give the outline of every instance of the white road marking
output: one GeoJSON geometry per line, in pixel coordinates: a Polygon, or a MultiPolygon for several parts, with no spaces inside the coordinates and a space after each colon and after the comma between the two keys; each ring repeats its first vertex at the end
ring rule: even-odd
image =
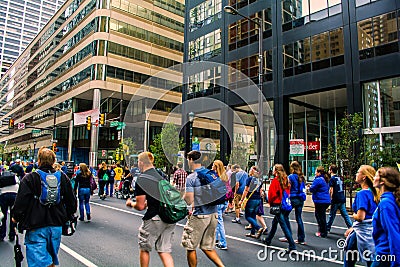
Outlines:
{"type": "MultiPolygon", "coordinates": [[[[308,257],[314,261],[324,261],[339,264],[341,265],[345,264],[341,261],[336,260],[319,256],[305,253],[297,251],[296,254],[300,255],[306,258],[307,259],[308,257]]],[[[267,246],[261,243],[229,235],[226,235],[227,238],[250,244],[259,246],[264,248],[266,247],[278,250],[285,250],[285,248],[273,246],[267,246]]],[[[94,202],[90,202],[90,205],[91,204],[118,211],[142,217],[144,216],[143,214],[134,212],[131,211],[105,205],[94,202]]],[[[181,226],[179,227],[183,227],[186,225],[177,223],[176,225],[181,226]]],[[[341,229],[347,229],[347,228],[331,226],[333,227],[341,229]]],[[[358,267],[363,267],[363,265],[354,265],[358,267]]],[[[265,216],[263,217],[274,218],[271,216],[265,216]]],[[[309,224],[318,225],[315,223],[307,223],[309,224]]],[[[296,221],[294,220],[290,220],[294,222],[296,221]]],[[[306,223],[308,222],[303,222],[306,223]]]]}
{"type": "Polygon", "coordinates": [[[63,244],[62,245],[61,243],[60,248],[68,254],[70,255],[79,261],[86,266],[91,267],[97,267],[97,265],[93,263],[84,257],[74,251],[63,244]]]}

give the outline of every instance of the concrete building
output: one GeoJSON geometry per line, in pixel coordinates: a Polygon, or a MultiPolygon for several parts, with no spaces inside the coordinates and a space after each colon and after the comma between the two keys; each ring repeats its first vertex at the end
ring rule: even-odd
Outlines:
{"type": "MultiPolygon", "coordinates": [[[[186,2],[185,47],[184,62],[211,61],[228,65],[241,71],[258,85],[258,29],[256,25],[241,17],[224,13],[223,6],[230,5],[242,14],[253,19],[263,18],[263,94],[271,108],[277,131],[264,128],[264,159],[265,173],[276,161],[287,166],[292,159],[302,162],[304,172],[309,180],[313,180],[315,168],[319,165],[329,143],[335,144],[335,125],[343,118],[345,111],[350,113],[363,112],[365,128],[373,128],[375,144],[387,147],[400,142],[400,97],[399,38],[400,2],[391,0],[280,0],[268,1],[246,0],[196,0],[186,2]],[[299,142],[305,147],[300,153],[290,154],[290,148],[299,142]]],[[[198,80],[194,86],[190,84],[183,91],[183,101],[205,96],[224,102],[242,117],[252,116],[254,120],[247,120],[247,126],[257,129],[256,114],[249,112],[250,107],[257,108],[257,96],[249,103],[237,99],[233,92],[216,86],[208,79],[198,80]]],[[[231,152],[235,127],[220,131],[221,153],[225,159],[231,152]]],[[[227,84],[239,82],[227,73],[227,84]]],[[[212,110],[195,110],[196,114],[216,112],[212,110]]],[[[222,121],[226,115],[222,112],[214,119],[222,121]]],[[[189,107],[183,111],[183,116],[192,111],[189,107]]]]}
{"type": "Polygon", "coordinates": [[[55,13],[63,4],[64,0],[6,0],[0,2],[0,77],[4,74],[11,65],[31,42],[37,34],[46,24],[55,13]]]}
{"type": "MultiPolygon", "coordinates": [[[[32,157],[33,148],[52,145],[51,140],[57,140],[57,159],[72,160],[76,163],[89,162],[93,166],[102,161],[115,160],[115,150],[119,146],[122,133],[114,127],[110,127],[110,121],[121,121],[129,104],[132,100],[131,114],[135,119],[138,132],[132,138],[137,150],[142,150],[147,148],[154,135],[160,132],[163,120],[173,108],[182,102],[180,82],[172,81],[167,78],[156,78],[145,91],[152,92],[146,95],[137,92],[147,79],[160,71],[182,62],[183,56],[184,4],[178,0],[156,0],[152,1],[126,0],[70,0],[65,3],[0,80],[0,119],[2,123],[0,142],[6,144],[5,156],[14,157],[22,153],[27,157],[32,157]],[[106,113],[106,124],[100,128],[98,119],[99,113],[106,113]],[[92,126],[89,131],[84,120],[88,115],[92,116],[92,126]],[[82,121],[74,120],[74,114],[87,112],[82,121]],[[9,119],[15,120],[15,128],[8,130],[9,119]],[[173,90],[168,91],[164,90],[166,84],[172,86],[173,90]]],[[[178,114],[177,123],[181,122],[178,114]]]]}

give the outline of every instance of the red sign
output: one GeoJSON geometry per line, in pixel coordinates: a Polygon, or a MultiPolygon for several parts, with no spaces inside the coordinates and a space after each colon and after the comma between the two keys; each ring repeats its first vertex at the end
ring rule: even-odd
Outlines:
{"type": "Polygon", "coordinates": [[[106,155],[106,150],[102,150],[102,157],[105,157],[106,155]]]}
{"type": "Polygon", "coordinates": [[[307,142],[307,149],[313,151],[319,151],[320,149],[320,142],[318,141],[310,141],[312,142],[307,142]]]}

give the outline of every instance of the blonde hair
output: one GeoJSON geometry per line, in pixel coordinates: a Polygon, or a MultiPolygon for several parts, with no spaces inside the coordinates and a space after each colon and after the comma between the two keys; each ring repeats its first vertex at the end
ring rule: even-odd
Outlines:
{"type": "Polygon", "coordinates": [[[40,148],[38,152],[38,165],[41,166],[53,166],[53,165],[55,162],[56,157],[55,153],[51,150],[44,146],[40,148]]]}
{"type": "Polygon", "coordinates": [[[84,177],[90,177],[91,175],[91,173],[89,169],[85,163],[81,163],[80,162],[79,167],[84,177]]]}
{"type": "Polygon", "coordinates": [[[286,172],[282,164],[275,164],[274,167],[276,173],[277,171],[277,177],[281,185],[282,189],[286,189],[289,188],[289,184],[286,172]]]}
{"type": "Polygon", "coordinates": [[[216,160],[212,163],[215,165],[217,174],[220,178],[222,181],[227,182],[229,178],[228,177],[226,174],[226,171],[224,167],[223,162],[219,160],[216,160]]]}
{"type": "Polygon", "coordinates": [[[138,160],[142,162],[146,165],[150,165],[153,164],[154,160],[154,157],[152,153],[150,152],[143,152],[138,155],[138,160]]]}
{"type": "Polygon", "coordinates": [[[359,169],[360,173],[366,177],[365,182],[368,186],[369,188],[372,192],[374,196],[374,202],[378,204],[380,200],[380,193],[373,185],[373,180],[376,173],[376,171],[372,166],[368,165],[361,165],[359,169]]]}
{"type": "Polygon", "coordinates": [[[393,193],[395,197],[397,205],[400,207],[400,174],[396,169],[389,167],[384,167],[379,169],[378,170],[379,176],[382,182],[384,183],[385,189],[393,193]]]}
{"type": "Polygon", "coordinates": [[[107,164],[104,162],[101,163],[101,168],[104,170],[108,169],[107,168],[107,164]]]}

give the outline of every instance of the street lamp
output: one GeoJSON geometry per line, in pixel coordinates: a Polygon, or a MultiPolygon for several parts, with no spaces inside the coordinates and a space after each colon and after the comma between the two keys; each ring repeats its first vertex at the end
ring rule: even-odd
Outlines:
{"type": "Polygon", "coordinates": [[[193,128],[193,123],[195,115],[194,112],[190,112],[188,113],[189,123],[190,121],[189,129],[189,133],[190,147],[189,151],[193,150],[192,149],[193,143],[192,144],[193,128]]]}
{"type": "Polygon", "coordinates": [[[263,41],[263,26],[264,22],[262,17],[256,20],[239,13],[236,9],[231,6],[225,6],[224,9],[225,12],[232,15],[238,15],[244,18],[258,26],[258,61],[259,65],[258,78],[258,84],[259,89],[258,96],[258,120],[259,130],[257,133],[257,150],[259,157],[259,164],[258,162],[260,173],[263,174],[264,172],[264,151],[262,143],[263,143],[262,136],[262,132],[264,129],[264,123],[263,100],[263,47],[262,49],[263,41]]]}

